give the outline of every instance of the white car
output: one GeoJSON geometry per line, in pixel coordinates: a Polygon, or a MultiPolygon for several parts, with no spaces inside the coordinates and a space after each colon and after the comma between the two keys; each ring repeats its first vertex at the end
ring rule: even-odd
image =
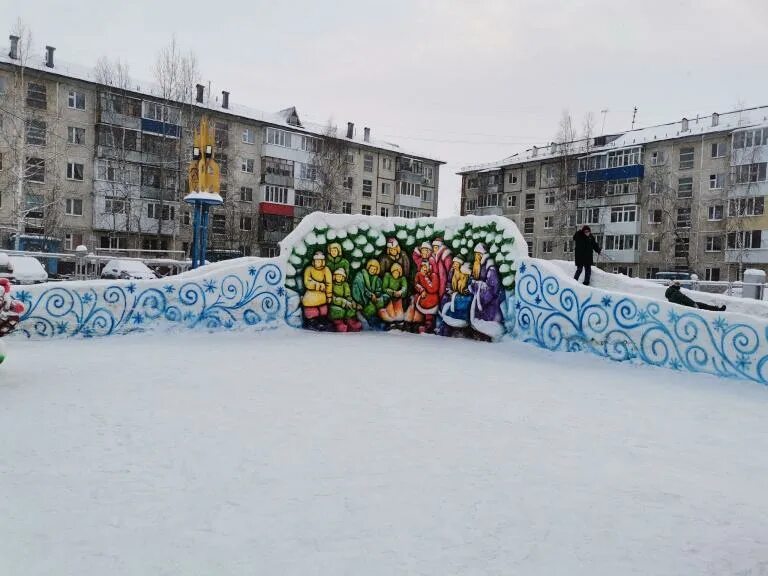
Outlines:
{"type": "Polygon", "coordinates": [[[48,282],[48,274],[42,264],[35,258],[28,256],[19,256],[0,254],[0,277],[8,278],[11,283],[16,284],[32,284],[48,282]]]}
{"type": "Polygon", "coordinates": [[[102,270],[101,275],[101,279],[127,279],[134,280],[157,279],[156,274],[142,262],[137,260],[110,260],[102,270]]]}

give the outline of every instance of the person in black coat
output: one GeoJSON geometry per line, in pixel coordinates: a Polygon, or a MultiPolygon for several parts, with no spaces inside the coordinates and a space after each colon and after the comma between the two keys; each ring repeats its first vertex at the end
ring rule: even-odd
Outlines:
{"type": "Polygon", "coordinates": [[[725,311],[727,306],[715,306],[700,302],[696,302],[681,292],[681,286],[679,281],[675,281],[666,289],[665,296],[669,302],[689,307],[697,308],[710,311],[725,311]]]}
{"type": "Polygon", "coordinates": [[[592,235],[590,227],[585,225],[573,235],[574,244],[576,271],[574,279],[578,280],[581,274],[584,269],[584,285],[589,285],[591,276],[591,267],[593,263],[593,252],[600,254],[601,248],[592,235]]]}

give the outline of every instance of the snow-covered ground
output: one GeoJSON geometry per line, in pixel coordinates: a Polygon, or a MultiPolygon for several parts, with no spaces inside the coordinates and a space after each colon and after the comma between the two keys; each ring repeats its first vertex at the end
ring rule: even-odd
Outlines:
{"type": "Polygon", "coordinates": [[[117,337],[100,340],[10,341],[10,357],[0,370],[0,575],[242,575],[547,574],[594,575],[768,574],[768,390],[756,384],[659,369],[620,365],[582,354],[551,353],[512,341],[494,345],[424,336],[361,334],[352,336],[284,331],[258,335],[237,334],[117,337]]]}

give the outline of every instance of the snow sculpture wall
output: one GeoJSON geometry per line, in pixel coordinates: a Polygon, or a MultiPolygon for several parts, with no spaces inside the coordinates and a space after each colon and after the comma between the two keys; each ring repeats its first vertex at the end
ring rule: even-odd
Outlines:
{"type": "Polygon", "coordinates": [[[286,287],[294,295],[290,316],[292,325],[323,331],[347,332],[388,329],[490,340],[498,340],[506,331],[504,320],[508,295],[512,293],[516,263],[528,251],[525,242],[511,220],[493,217],[474,217],[443,219],[428,218],[410,219],[318,214],[310,215],[283,243],[281,252],[286,256],[286,287]]]}
{"type": "Polygon", "coordinates": [[[109,281],[65,282],[16,287],[14,297],[23,302],[26,308],[16,333],[38,338],[77,336],[86,337],[122,334],[159,329],[233,329],[243,327],[261,329],[277,327],[285,323],[285,293],[283,267],[277,259],[242,258],[208,266],[179,276],[147,281],[109,281]]]}
{"type": "Polygon", "coordinates": [[[518,268],[514,311],[515,323],[514,334],[518,339],[552,350],[589,352],[618,361],[629,361],[680,370],[709,373],[720,376],[745,378],[768,385],[768,322],[738,314],[711,312],[678,306],[662,301],[585,287],[566,276],[553,264],[540,260],[524,259],[518,268]]]}

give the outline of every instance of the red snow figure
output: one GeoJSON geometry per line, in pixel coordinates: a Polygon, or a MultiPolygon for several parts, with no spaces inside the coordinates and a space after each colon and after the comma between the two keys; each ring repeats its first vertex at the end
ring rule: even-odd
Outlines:
{"type": "MultiPolygon", "coordinates": [[[[22,303],[11,298],[11,286],[8,280],[4,278],[0,278],[0,337],[5,336],[14,330],[19,322],[21,314],[25,311],[22,303]]],[[[0,364],[4,361],[5,357],[4,348],[2,342],[0,342],[0,364]]]]}

